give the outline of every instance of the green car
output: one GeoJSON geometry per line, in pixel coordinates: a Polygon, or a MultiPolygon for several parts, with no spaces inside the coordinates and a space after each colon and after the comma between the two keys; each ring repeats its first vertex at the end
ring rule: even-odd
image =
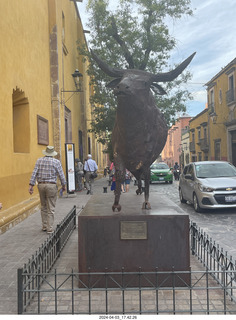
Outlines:
{"type": "Polygon", "coordinates": [[[171,170],[167,164],[165,163],[153,163],[150,167],[150,183],[154,182],[158,182],[173,183],[173,174],[171,170]]]}

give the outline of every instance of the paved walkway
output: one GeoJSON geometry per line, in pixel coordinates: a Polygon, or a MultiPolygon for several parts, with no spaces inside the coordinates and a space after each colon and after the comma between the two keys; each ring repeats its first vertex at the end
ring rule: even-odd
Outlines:
{"type": "MultiPolygon", "coordinates": [[[[40,210],[0,236],[0,267],[1,271],[0,276],[0,314],[17,314],[17,268],[21,268],[26,261],[30,258],[46,239],[48,235],[41,231],[41,221],[40,210]]],[[[80,211],[86,204],[91,196],[86,194],[86,189],[84,191],[70,195],[65,195],[57,200],[55,220],[55,225],[61,222],[70,210],[76,205],[78,215],[80,211]]],[[[70,238],[55,266],[58,271],[65,272],[74,269],[75,273],[78,269],[78,233],[76,229],[70,238]]],[[[97,179],[95,183],[94,194],[103,194],[103,188],[108,186],[107,178],[100,178],[102,179],[97,179]]],[[[202,268],[201,266],[195,258],[191,258],[191,265],[192,269],[198,270],[202,268]]],[[[131,184],[130,192],[133,192],[135,187],[131,184]]],[[[111,193],[109,186],[107,191],[111,193]]]]}
{"type": "MultiPolygon", "coordinates": [[[[49,235],[41,230],[41,218],[40,211],[37,211],[26,219],[6,232],[0,235],[0,271],[1,269],[0,278],[0,314],[17,314],[17,268],[22,267],[41,245],[49,235]]],[[[84,191],[69,195],[65,195],[57,200],[55,219],[54,226],[62,221],[63,219],[72,208],[76,206],[78,212],[84,207],[91,196],[86,194],[86,189],[84,191]]],[[[94,193],[98,194],[103,192],[103,187],[108,185],[107,179],[104,178],[96,180],[94,193]]],[[[77,234],[76,230],[74,233],[77,234]]]]}

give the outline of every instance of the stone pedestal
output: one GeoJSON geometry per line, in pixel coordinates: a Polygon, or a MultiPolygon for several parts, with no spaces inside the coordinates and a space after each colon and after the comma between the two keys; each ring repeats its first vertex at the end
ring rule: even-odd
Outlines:
{"type": "MultiPolygon", "coordinates": [[[[78,218],[79,246],[79,272],[121,272],[121,271],[128,272],[142,271],[147,272],[160,271],[188,271],[190,267],[189,228],[189,217],[176,205],[165,196],[152,194],[150,201],[152,208],[151,210],[142,210],[143,195],[139,196],[130,193],[122,194],[120,202],[122,206],[121,212],[113,213],[111,208],[114,200],[113,194],[109,193],[107,194],[95,195],[91,197],[85,208],[78,218]]],[[[188,276],[185,281],[188,282],[188,276]]]]}

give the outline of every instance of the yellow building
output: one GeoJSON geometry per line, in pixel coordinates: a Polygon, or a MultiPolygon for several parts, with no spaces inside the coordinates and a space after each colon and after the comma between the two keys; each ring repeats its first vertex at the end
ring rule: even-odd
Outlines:
{"type": "Polygon", "coordinates": [[[190,138],[190,144],[191,160],[193,161],[210,160],[223,160],[228,161],[236,165],[236,113],[235,109],[236,105],[235,77],[236,67],[236,58],[235,58],[206,84],[208,97],[208,109],[205,110],[190,121],[190,129],[191,133],[190,138]]]}
{"type": "Polygon", "coordinates": [[[211,120],[210,138],[211,142],[211,159],[220,160],[226,160],[231,162],[236,165],[236,114],[235,109],[236,105],[235,80],[236,58],[235,58],[214,77],[207,83],[209,116],[211,120]]]}
{"type": "Polygon", "coordinates": [[[190,120],[189,124],[190,138],[189,148],[190,154],[190,160],[191,162],[198,161],[204,161],[209,160],[209,136],[208,109],[206,108],[200,113],[196,116],[190,120]]]}
{"type": "Polygon", "coordinates": [[[74,143],[75,156],[83,159],[91,152],[101,171],[106,165],[106,159],[103,155],[103,147],[98,143],[93,135],[87,131],[90,127],[92,117],[89,99],[92,92],[86,72],[87,66],[83,61],[77,50],[77,40],[86,42],[76,0],[42,0],[38,1],[26,0],[12,0],[10,1],[0,1],[0,33],[1,37],[0,56],[0,68],[3,79],[0,90],[1,111],[0,112],[1,143],[0,152],[1,163],[0,172],[0,200],[3,204],[3,208],[0,212],[0,228],[2,232],[34,211],[39,203],[38,195],[31,197],[28,192],[29,181],[36,159],[41,156],[47,145],[54,145],[65,172],[65,143],[74,143]],[[76,87],[73,75],[77,68],[82,75],[82,85],[76,87]]]}

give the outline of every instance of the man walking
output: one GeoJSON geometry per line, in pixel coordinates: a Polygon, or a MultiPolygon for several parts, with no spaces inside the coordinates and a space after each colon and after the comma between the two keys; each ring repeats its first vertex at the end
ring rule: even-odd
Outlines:
{"type": "Polygon", "coordinates": [[[83,163],[79,160],[81,159],[76,158],[75,161],[75,165],[76,181],[76,191],[82,191],[83,188],[82,179],[84,175],[83,167],[83,163]]]}
{"type": "Polygon", "coordinates": [[[93,194],[94,178],[90,175],[93,173],[97,171],[98,167],[95,160],[92,159],[92,155],[90,154],[88,154],[88,157],[86,163],[85,161],[84,169],[86,172],[85,177],[86,183],[85,183],[87,190],[87,194],[91,194],[91,195],[93,194]]]}
{"type": "Polygon", "coordinates": [[[29,187],[29,193],[33,195],[33,188],[37,179],[38,185],[38,189],[40,197],[41,207],[42,229],[43,231],[47,231],[47,233],[53,233],[53,226],[55,209],[57,197],[57,176],[59,176],[61,183],[63,192],[66,188],[66,181],[60,161],[52,157],[57,156],[57,152],[55,151],[53,146],[47,146],[46,150],[42,151],[45,156],[40,158],[37,160],[30,180],[29,187]]]}

